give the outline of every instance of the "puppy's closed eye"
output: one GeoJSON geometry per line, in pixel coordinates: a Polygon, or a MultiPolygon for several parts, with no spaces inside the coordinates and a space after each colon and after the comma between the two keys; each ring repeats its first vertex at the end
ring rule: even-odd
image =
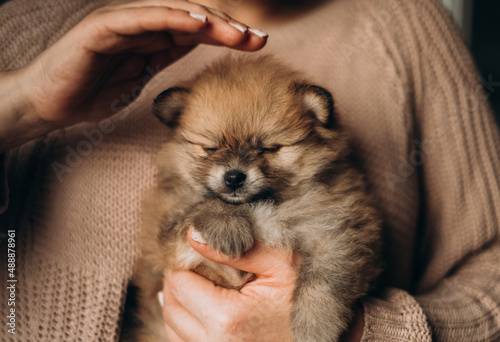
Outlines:
{"type": "Polygon", "coordinates": [[[283,146],[277,145],[269,147],[258,146],[257,148],[261,154],[266,153],[274,153],[278,152],[281,148],[283,146]]]}

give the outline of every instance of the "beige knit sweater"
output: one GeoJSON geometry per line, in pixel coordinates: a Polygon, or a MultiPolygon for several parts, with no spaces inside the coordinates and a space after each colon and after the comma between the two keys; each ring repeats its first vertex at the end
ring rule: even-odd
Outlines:
{"type": "MultiPolygon", "coordinates": [[[[328,2],[288,24],[263,28],[270,33],[270,40],[263,52],[276,54],[293,66],[303,70],[315,83],[332,90],[341,121],[350,131],[385,218],[386,269],[380,296],[364,299],[365,325],[363,341],[500,341],[500,246],[498,240],[500,228],[500,137],[489,106],[478,82],[475,67],[450,18],[435,0],[337,0],[328,2]]],[[[9,208],[0,218],[1,230],[15,230],[16,250],[15,335],[8,333],[6,235],[0,235],[0,291],[1,341],[116,341],[127,280],[137,251],[138,209],[143,190],[154,183],[153,159],[167,132],[150,113],[152,98],[161,91],[191,76],[207,63],[229,50],[203,46],[153,78],[132,108],[115,116],[112,124],[101,126],[83,124],[51,134],[8,153],[5,160],[9,191],[9,208]]],[[[105,0],[49,0],[45,1],[15,0],[0,8],[0,70],[8,70],[24,65],[105,0]]],[[[124,103],[116,102],[114,108],[121,108],[124,103]]]]}

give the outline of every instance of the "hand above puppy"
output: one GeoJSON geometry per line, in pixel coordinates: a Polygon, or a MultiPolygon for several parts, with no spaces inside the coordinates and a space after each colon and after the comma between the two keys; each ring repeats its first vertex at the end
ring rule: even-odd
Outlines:
{"type": "Polygon", "coordinates": [[[128,106],[139,94],[151,77],[148,67],[157,72],[181,58],[198,44],[207,44],[225,46],[238,50],[253,51],[265,46],[267,36],[254,30],[247,30],[246,26],[218,11],[188,1],[162,0],[154,3],[144,1],[114,2],[91,13],[30,63],[20,69],[0,73],[0,99],[3,105],[3,111],[0,116],[0,152],[13,148],[25,142],[59,128],[83,121],[98,121],[128,106]],[[124,94],[133,94],[122,106],[113,105],[114,101],[120,100],[124,94]]]}

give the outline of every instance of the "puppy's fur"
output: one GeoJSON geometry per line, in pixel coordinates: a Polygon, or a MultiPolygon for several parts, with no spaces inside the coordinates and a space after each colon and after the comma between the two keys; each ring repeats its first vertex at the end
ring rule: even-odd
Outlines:
{"type": "Polygon", "coordinates": [[[216,264],[202,257],[191,248],[186,239],[188,226],[194,226],[211,246],[228,256],[238,257],[252,249],[255,239],[268,245],[297,251],[302,257],[294,295],[291,322],[292,333],[295,341],[336,341],[352,319],[352,304],[367,292],[370,283],[379,273],[380,219],[367,193],[364,177],[354,166],[347,136],[336,122],[331,94],[325,89],[308,84],[301,75],[268,56],[256,58],[228,58],[214,64],[183,86],[166,90],[155,99],[153,111],[158,118],[172,129],[158,159],[158,183],[143,203],[144,223],[142,235],[142,253],[133,282],[135,300],[137,307],[134,313],[128,310],[121,339],[128,341],[166,341],[161,311],[157,301],[157,292],[162,290],[163,269],[192,269],[221,286],[238,289],[251,279],[251,274],[216,264]]]}

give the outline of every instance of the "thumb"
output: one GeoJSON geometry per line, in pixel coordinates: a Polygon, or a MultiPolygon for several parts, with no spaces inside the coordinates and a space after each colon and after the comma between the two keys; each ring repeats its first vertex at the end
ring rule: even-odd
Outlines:
{"type": "Polygon", "coordinates": [[[192,227],[188,230],[187,239],[193,249],[206,258],[218,263],[230,266],[237,269],[252,273],[262,277],[275,277],[291,268],[289,267],[298,265],[298,256],[290,250],[275,247],[267,246],[260,241],[256,241],[252,250],[239,258],[232,258],[224,255],[212,248],[201,239],[199,233],[192,227]]]}

